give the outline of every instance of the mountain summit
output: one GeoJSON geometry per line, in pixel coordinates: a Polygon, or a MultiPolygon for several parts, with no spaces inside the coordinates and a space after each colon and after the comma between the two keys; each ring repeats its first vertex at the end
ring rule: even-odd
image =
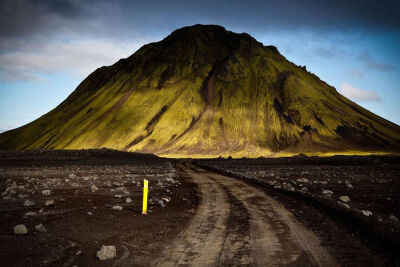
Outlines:
{"type": "Polygon", "coordinates": [[[273,46],[265,46],[246,33],[238,34],[225,30],[222,26],[206,25],[196,25],[178,29],[161,41],[145,45],[130,57],[122,59],[112,66],[99,68],[87,77],[66,100],[53,110],[31,123],[0,135],[0,149],[78,149],[107,147],[122,150],[153,153],[164,156],[212,157],[217,156],[252,157],[317,152],[326,153],[400,151],[400,127],[368,111],[341,95],[333,88],[305,69],[290,62],[273,46]]]}

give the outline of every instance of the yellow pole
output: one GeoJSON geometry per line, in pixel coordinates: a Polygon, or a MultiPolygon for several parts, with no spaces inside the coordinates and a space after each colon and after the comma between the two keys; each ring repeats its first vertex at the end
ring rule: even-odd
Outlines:
{"type": "Polygon", "coordinates": [[[148,180],[144,179],[143,196],[143,205],[142,214],[147,214],[147,206],[148,190],[148,180]]]}

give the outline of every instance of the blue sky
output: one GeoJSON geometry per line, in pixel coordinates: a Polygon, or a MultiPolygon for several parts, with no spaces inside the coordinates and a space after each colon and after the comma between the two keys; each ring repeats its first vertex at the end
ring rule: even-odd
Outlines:
{"type": "Polygon", "coordinates": [[[160,40],[177,28],[198,23],[205,24],[219,24],[232,31],[248,33],[266,45],[275,45],[283,55],[298,65],[306,65],[308,69],[333,86],[341,93],[373,112],[400,125],[400,52],[400,19],[397,13],[399,6],[396,1],[387,1],[384,5],[370,0],[338,1],[289,0],[285,1],[189,1],[172,0],[168,1],[152,1],[148,3],[136,1],[87,1],[65,0],[53,1],[5,0],[0,2],[0,131],[22,126],[51,110],[64,100],[86,76],[100,66],[112,64],[121,58],[129,56],[146,43],[160,40]]]}

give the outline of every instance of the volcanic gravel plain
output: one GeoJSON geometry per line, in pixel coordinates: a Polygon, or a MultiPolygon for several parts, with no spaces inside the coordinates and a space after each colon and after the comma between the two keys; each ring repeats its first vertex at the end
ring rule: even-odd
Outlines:
{"type": "Polygon", "coordinates": [[[399,265],[400,219],[400,156],[339,156],[323,158],[301,156],[289,158],[269,159],[216,159],[200,160],[159,158],[155,156],[100,149],[73,151],[5,151],[0,153],[0,261],[3,266],[116,266],[230,265],[271,266],[279,265],[302,266],[360,266],[399,265]],[[143,179],[149,180],[149,209],[147,215],[141,215],[143,179]],[[105,259],[98,254],[104,246],[112,246],[116,253],[105,259]],[[27,232],[23,230],[16,225],[25,225],[27,232]]]}

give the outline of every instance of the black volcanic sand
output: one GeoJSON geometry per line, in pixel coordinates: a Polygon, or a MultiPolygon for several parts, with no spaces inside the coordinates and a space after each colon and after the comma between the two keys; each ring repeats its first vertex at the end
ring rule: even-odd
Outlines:
{"type": "Polygon", "coordinates": [[[344,266],[400,265],[400,223],[395,219],[400,219],[400,156],[339,156],[322,158],[301,156],[300,157],[269,159],[222,159],[200,160],[194,161],[198,166],[246,181],[262,189],[269,195],[277,199],[303,223],[320,237],[324,245],[328,246],[333,256],[344,266]],[[349,205],[350,209],[341,207],[339,197],[344,195],[350,197],[349,205]],[[333,192],[332,197],[321,194],[323,190],[329,190],[333,192]],[[361,210],[373,212],[371,216],[365,216],[361,210]],[[346,181],[350,182],[353,188],[346,187],[346,181]],[[308,182],[296,180],[306,178],[308,182]],[[300,189],[307,186],[307,192],[300,189]]]}
{"type": "MultiPolygon", "coordinates": [[[[148,155],[102,150],[65,151],[0,152],[0,261],[3,266],[85,266],[98,265],[109,266],[121,260],[132,265],[146,265],[160,253],[188,224],[198,205],[197,187],[187,176],[183,175],[174,167],[177,160],[162,159],[148,155]],[[141,215],[141,193],[144,177],[150,181],[149,215],[141,215]],[[96,258],[96,253],[103,244],[117,246],[117,259],[101,261],[96,258]],[[14,225],[24,223],[29,231],[29,235],[17,236],[13,233],[14,225]],[[35,232],[35,226],[41,222],[47,229],[46,233],[35,232]],[[22,206],[26,199],[34,201],[36,205],[29,207],[22,206]],[[45,206],[46,200],[55,200],[55,206],[45,206]],[[123,206],[123,211],[112,210],[113,205],[123,206]],[[36,216],[24,217],[28,211],[37,212],[36,216]],[[50,197],[41,193],[46,189],[52,190],[50,197]],[[125,203],[125,197],[133,198],[133,203],[125,203]],[[161,198],[170,198],[171,202],[165,202],[161,198]],[[97,186],[98,190],[92,190],[91,185],[97,186]]],[[[299,157],[275,159],[207,160],[195,160],[196,165],[242,179],[261,189],[282,203],[309,229],[316,233],[341,266],[399,265],[398,246],[400,238],[399,223],[390,219],[391,214],[400,219],[400,158],[395,156],[350,157],[299,157]],[[343,209],[336,203],[342,194],[350,197],[350,210],[343,209]],[[323,189],[331,190],[334,194],[330,197],[321,195],[323,189]],[[361,210],[371,211],[372,215],[368,217],[362,214],[361,210]],[[349,189],[345,183],[347,179],[354,187],[349,189]],[[308,192],[300,191],[303,186],[308,187],[308,192]],[[307,178],[308,183],[295,180],[307,178]]],[[[244,210],[233,210],[229,221],[231,229],[240,230],[244,219],[239,214],[247,216],[244,210]]],[[[229,196],[230,202],[234,204],[234,196],[229,196]]]]}
{"type": "Polygon", "coordinates": [[[167,243],[169,243],[188,222],[197,206],[196,185],[189,181],[181,179],[170,162],[150,155],[139,155],[103,150],[91,151],[47,152],[0,152],[0,192],[4,192],[6,188],[16,182],[17,186],[14,194],[3,194],[0,203],[0,261],[2,266],[52,266],[67,265],[90,266],[97,265],[110,266],[115,260],[100,261],[94,256],[103,244],[116,246],[118,259],[132,257],[132,264],[145,264],[159,254],[167,243]],[[141,215],[143,177],[149,180],[149,215],[141,215]],[[14,225],[24,223],[29,231],[28,235],[16,236],[13,232],[14,225]],[[35,225],[41,223],[47,228],[47,233],[35,232],[35,225]],[[22,206],[26,199],[34,201],[36,205],[29,207],[22,206]],[[36,216],[23,218],[28,211],[38,212],[36,216]],[[45,207],[45,200],[54,200],[56,205],[45,207]],[[51,189],[53,193],[49,196],[41,194],[44,189],[51,189]],[[115,204],[124,207],[122,211],[111,209],[115,204]],[[125,203],[125,197],[133,198],[133,203],[125,203]],[[99,189],[92,192],[91,185],[95,185],[99,189]],[[171,198],[169,202],[161,201],[165,197],[171,198]],[[114,197],[121,194],[122,198],[114,197]],[[25,197],[18,194],[28,194],[25,197]]]}

